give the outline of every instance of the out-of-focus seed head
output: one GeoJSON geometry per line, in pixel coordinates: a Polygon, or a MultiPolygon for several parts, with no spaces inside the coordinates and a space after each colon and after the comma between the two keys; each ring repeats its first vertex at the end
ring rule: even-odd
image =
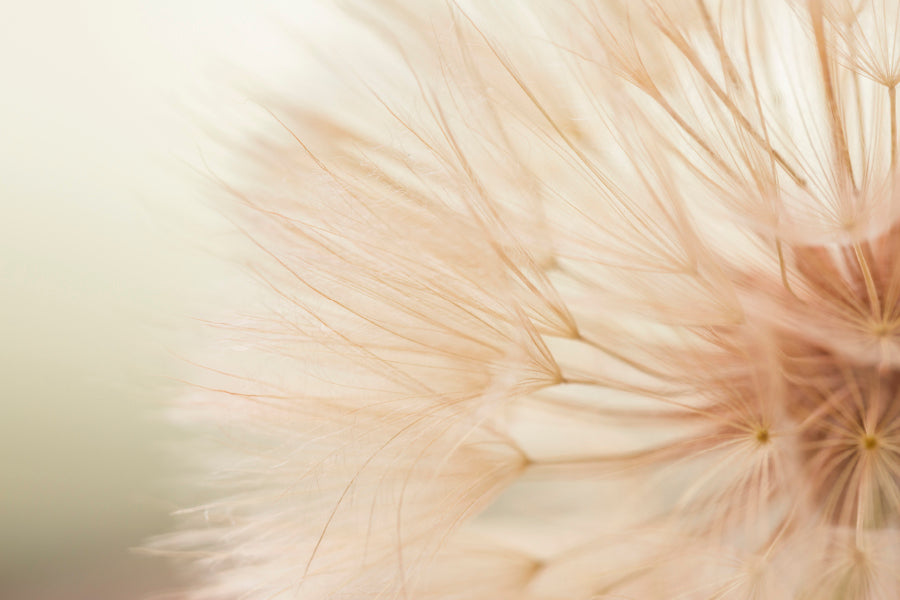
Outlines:
{"type": "Polygon", "coordinates": [[[219,500],[194,512],[202,517],[165,543],[191,552],[204,575],[193,598],[392,598],[566,600],[605,598],[891,599],[900,596],[900,215],[896,86],[900,81],[900,4],[895,0],[678,0],[423,4],[398,0],[354,5],[345,18],[368,40],[327,58],[351,91],[326,103],[288,96],[265,101],[277,129],[236,151],[250,165],[250,183],[226,184],[233,218],[250,241],[249,264],[265,302],[225,326],[224,356],[211,360],[183,407],[193,421],[222,428],[227,447],[215,455],[219,500]]]}

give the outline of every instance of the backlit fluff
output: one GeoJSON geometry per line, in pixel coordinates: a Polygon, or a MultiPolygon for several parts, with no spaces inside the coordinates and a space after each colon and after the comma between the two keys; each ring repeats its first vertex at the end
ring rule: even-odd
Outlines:
{"type": "Polygon", "coordinates": [[[222,443],[210,469],[220,499],[198,508],[167,544],[194,557],[199,576],[192,599],[276,599],[835,599],[900,598],[900,247],[896,87],[900,79],[900,6],[893,0],[677,0],[615,3],[611,0],[445,4],[399,0],[363,3],[348,13],[348,25],[372,34],[357,47],[323,53],[347,87],[325,101],[303,94],[266,100],[277,130],[235,151],[251,183],[225,181],[235,223],[252,243],[249,262],[261,301],[224,325],[220,356],[206,359],[183,406],[193,421],[213,427],[222,443]]]}

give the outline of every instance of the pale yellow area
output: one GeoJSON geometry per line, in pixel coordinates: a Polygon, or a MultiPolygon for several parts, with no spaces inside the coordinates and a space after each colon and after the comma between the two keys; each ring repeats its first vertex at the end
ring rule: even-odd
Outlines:
{"type": "Polygon", "coordinates": [[[45,591],[57,581],[75,582],[82,573],[96,581],[132,578],[133,571],[115,571],[129,560],[127,549],[168,527],[166,514],[178,505],[172,484],[179,470],[169,444],[181,435],[161,417],[160,410],[186,369],[179,356],[194,337],[190,317],[203,315],[227,294],[241,294],[230,268],[217,255],[226,255],[231,235],[225,222],[208,207],[187,174],[217,151],[203,131],[246,109],[246,99],[231,85],[242,68],[264,78],[289,68],[293,51],[278,29],[287,22],[277,17],[287,4],[295,17],[318,19],[300,3],[196,0],[5,2],[0,27],[0,383],[0,597],[12,588],[20,598],[65,598],[78,584],[57,584],[58,595],[45,591]]]}

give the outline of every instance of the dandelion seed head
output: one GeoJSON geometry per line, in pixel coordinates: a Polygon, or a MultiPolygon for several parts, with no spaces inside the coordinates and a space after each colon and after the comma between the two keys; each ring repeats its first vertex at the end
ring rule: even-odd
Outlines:
{"type": "Polygon", "coordinates": [[[206,368],[184,406],[193,421],[225,430],[226,448],[214,455],[218,501],[194,511],[203,518],[164,543],[196,554],[204,573],[195,598],[519,598],[526,600],[617,598],[895,598],[900,590],[900,422],[900,218],[896,89],[900,76],[900,4],[893,0],[694,0],[630,2],[570,0],[553,5],[395,2],[353,4],[346,18],[370,34],[359,46],[330,57],[351,93],[330,104],[288,97],[266,103],[274,128],[240,148],[250,174],[240,186],[217,180],[248,243],[248,269],[267,302],[221,328],[226,355],[206,368]]]}

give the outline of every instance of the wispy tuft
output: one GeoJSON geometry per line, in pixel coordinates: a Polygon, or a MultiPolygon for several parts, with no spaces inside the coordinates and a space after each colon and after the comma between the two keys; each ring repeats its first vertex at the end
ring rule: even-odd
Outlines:
{"type": "Polygon", "coordinates": [[[162,543],[190,556],[200,575],[192,599],[293,599],[891,599],[900,597],[900,206],[897,178],[897,85],[900,81],[900,4],[895,0],[719,0],[424,3],[396,0],[352,5],[344,18],[370,35],[353,48],[323,49],[322,57],[352,93],[275,98],[266,102],[275,130],[233,151],[248,166],[241,183],[219,182],[230,216],[250,243],[248,266],[263,301],[218,329],[223,339],[181,404],[186,420],[217,429],[223,442],[207,475],[220,499],[187,513],[185,528],[162,543]]]}

